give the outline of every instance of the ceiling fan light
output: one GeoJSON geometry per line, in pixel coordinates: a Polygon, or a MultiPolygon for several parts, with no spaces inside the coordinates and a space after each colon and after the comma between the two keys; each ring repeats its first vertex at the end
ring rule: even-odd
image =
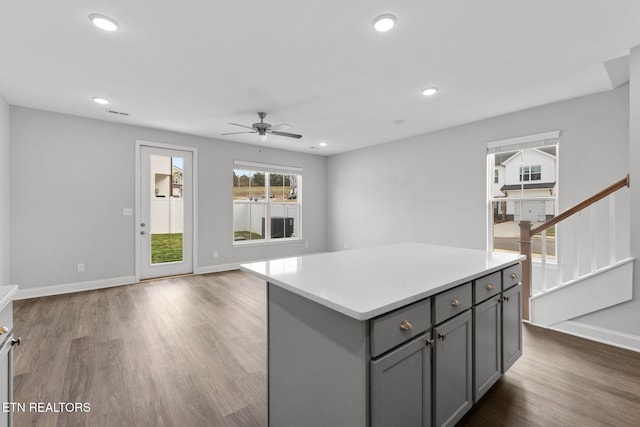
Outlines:
{"type": "Polygon", "coordinates": [[[266,142],[267,140],[267,136],[268,135],[260,133],[259,138],[260,142],[266,142]]]}
{"type": "Polygon", "coordinates": [[[390,30],[396,25],[397,19],[394,15],[388,14],[384,14],[375,18],[372,23],[374,29],[378,32],[386,32],[390,30]]]}
{"type": "Polygon", "coordinates": [[[97,27],[105,31],[113,32],[119,29],[120,27],[119,23],[114,19],[104,15],[96,14],[90,14],[89,17],[90,21],[97,27]]]}

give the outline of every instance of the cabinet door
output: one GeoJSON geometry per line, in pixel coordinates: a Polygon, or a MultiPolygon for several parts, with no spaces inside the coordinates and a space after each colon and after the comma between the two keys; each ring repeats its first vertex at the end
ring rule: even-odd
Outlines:
{"type": "Polygon", "coordinates": [[[436,426],[452,426],[459,421],[472,405],[472,311],[468,310],[458,316],[434,328],[434,361],[433,365],[434,387],[434,420],[436,426]]]}
{"type": "Polygon", "coordinates": [[[502,312],[503,324],[502,332],[503,350],[502,361],[503,359],[502,372],[505,373],[522,354],[522,285],[520,284],[503,292],[502,312]]]}
{"type": "Polygon", "coordinates": [[[423,427],[430,426],[431,412],[431,360],[430,333],[427,333],[384,356],[371,362],[371,427],[392,427],[396,426],[411,427],[423,427]]]}
{"type": "Polygon", "coordinates": [[[502,367],[502,358],[501,335],[502,328],[501,315],[501,296],[499,294],[473,308],[474,352],[474,403],[478,401],[491,386],[501,377],[502,367]]]}
{"type": "MultiPolygon", "coordinates": [[[[0,402],[13,402],[13,392],[12,388],[13,384],[12,379],[12,343],[13,333],[10,336],[6,337],[0,351],[0,402]]],[[[2,412],[0,415],[0,427],[10,427],[12,424],[12,411],[2,412]]]]}

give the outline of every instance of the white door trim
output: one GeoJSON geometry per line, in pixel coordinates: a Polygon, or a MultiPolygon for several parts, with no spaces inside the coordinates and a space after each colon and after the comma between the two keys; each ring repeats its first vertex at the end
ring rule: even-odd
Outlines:
{"type": "Polygon", "coordinates": [[[193,177],[192,218],[192,231],[193,235],[192,242],[192,270],[195,274],[198,268],[197,256],[198,238],[198,193],[197,154],[198,152],[196,147],[192,147],[141,140],[136,140],[135,147],[135,222],[134,226],[135,244],[135,281],[139,283],[141,274],[140,260],[140,252],[141,244],[140,231],[141,215],[140,211],[141,195],[141,147],[144,146],[158,148],[170,149],[191,152],[193,157],[192,162],[193,177]]]}

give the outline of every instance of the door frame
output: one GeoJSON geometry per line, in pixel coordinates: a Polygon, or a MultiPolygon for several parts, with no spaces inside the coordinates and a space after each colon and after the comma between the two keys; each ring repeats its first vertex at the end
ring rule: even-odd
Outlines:
{"type": "Polygon", "coordinates": [[[192,204],[192,249],[192,270],[195,275],[197,268],[198,224],[197,217],[198,198],[197,173],[197,148],[193,147],[161,143],[142,140],[136,140],[135,147],[135,216],[134,232],[135,238],[135,281],[139,283],[141,274],[141,264],[142,260],[140,255],[141,243],[140,231],[141,215],[140,208],[142,194],[141,193],[141,150],[143,146],[157,148],[185,151],[192,153],[192,187],[193,191],[192,204]]]}

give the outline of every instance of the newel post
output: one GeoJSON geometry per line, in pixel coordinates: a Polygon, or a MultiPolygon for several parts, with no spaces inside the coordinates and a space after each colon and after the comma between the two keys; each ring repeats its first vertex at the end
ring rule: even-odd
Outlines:
{"type": "Polygon", "coordinates": [[[532,223],[528,220],[523,220],[519,222],[520,232],[520,253],[526,256],[526,259],[522,263],[522,282],[523,286],[522,297],[523,320],[529,320],[529,301],[531,294],[531,283],[532,279],[531,262],[531,235],[532,223]]]}

